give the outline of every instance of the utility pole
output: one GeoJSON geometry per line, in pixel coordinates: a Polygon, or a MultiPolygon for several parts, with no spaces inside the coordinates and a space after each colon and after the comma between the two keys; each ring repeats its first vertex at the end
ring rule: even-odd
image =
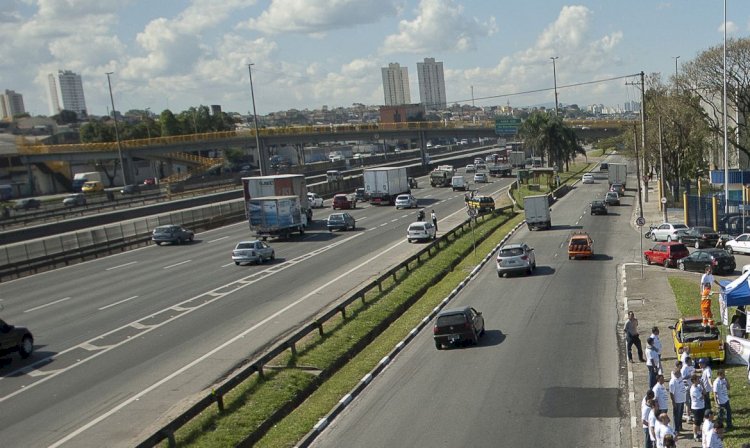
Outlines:
{"type": "MultiPolygon", "coordinates": [[[[646,176],[646,173],[650,171],[648,164],[647,152],[646,139],[646,133],[645,126],[646,122],[645,117],[645,76],[643,71],[640,72],[641,94],[641,135],[643,155],[644,176],[646,176]]],[[[648,188],[645,188],[644,194],[644,198],[645,202],[648,202],[648,188]]]]}
{"type": "Polygon", "coordinates": [[[122,152],[122,148],[119,133],[117,117],[117,113],[115,107],[113,99],[112,89],[110,76],[114,72],[107,72],[106,74],[108,82],[109,92],[112,108],[112,112],[114,120],[116,139],[117,146],[122,178],[123,185],[128,184],[128,179],[126,178],[122,152]]]}
{"type": "Polygon", "coordinates": [[[675,89],[676,93],[679,93],[679,88],[677,79],[678,77],[678,59],[680,58],[679,54],[678,56],[674,57],[675,61],[675,89]]]}
{"type": "MultiPolygon", "coordinates": [[[[635,125],[633,126],[634,136],[634,143],[636,162],[636,175],[639,180],[641,176],[638,150],[637,133],[637,126],[635,125]]],[[[642,192],[640,180],[637,184],[637,190],[639,206],[639,217],[643,218],[643,209],[642,192]]]]}
{"type": "Polygon", "coordinates": [[[556,78],[556,65],[555,61],[559,58],[556,56],[554,57],[550,57],[553,63],[553,79],[554,85],[555,107],[555,113],[557,117],[559,113],[558,98],[558,96],[556,78]]]}
{"type": "Polygon", "coordinates": [[[727,215],[729,211],[729,199],[728,195],[729,191],[729,181],[728,177],[729,173],[728,156],[727,116],[727,71],[726,32],[726,28],[727,5],[726,0],[724,0],[724,5],[723,50],[723,120],[724,142],[724,214],[727,215]]]}
{"type": "Polygon", "coordinates": [[[150,121],[150,107],[146,107],[145,109],[146,115],[146,120],[145,122],[147,131],[147,135],[149,140],[151,139],[150,130],[150,125],[149,127],[150,121]]]}
{"type": "Polygon", "coordinates": [[[267,175],[266,161],[260,143],[258,125],[257,114],[255,102],[253,85],[252,76],[252,66],[255,64],[249,63],[248,66],[251,90],[251,94],[253,110],[254,126],[255,137],[259,160],[259,167],[261,175],[267,175]]]}
{"type": "MultiPolygon", "coordinates": [[[[658,119],[659,143],[660,169],[659,179],[660,201],[660,206],[663,213],[663,222],[668,222],[667,212],[667,208],[665,203],[661,203],[661,198],[666,197],[665,192],[664,170],[663,165],[662,135],[661,118],[660,116],[658,119]]],[[[678,180],[679,178],[679,169],[678,171],[678,180]]]]}

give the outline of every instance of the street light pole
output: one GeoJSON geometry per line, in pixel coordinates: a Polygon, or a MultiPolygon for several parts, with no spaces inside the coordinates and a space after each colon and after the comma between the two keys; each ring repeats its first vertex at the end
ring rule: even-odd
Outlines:
{"type": "Polygon", "coordinates": [[[556,78],[556,65],[555,61],[559,58],[556,56],[554,57],[550,57],[553,63],[553,77],[554,85],[555,107],[555,113],[557,117],[559,113],[558,100],[558,96],[556,78]]]}
{"type": "Polygon", "coordinates": [[[151,139],[150,130],[150,125],[149,127],[150,119],[150,107],[146,107],[145,109],[146,115],[146,123],[145,121],[147,131],[147,135],[149,140],[151,139]]]}
{"type": "Polygon", "coordinates": [[[724,20],[723,35],[724,39],[723,48],[723,120],[724,142],[724,210],[725,216],[729,211],[729,200],[728,196],[729,188],[729,181],[728,176],[729,172],[728,157],[727,115],[727,72],[726,67],[727,63],[726,42],[726,23],[727,9],[726,0],[724,0],[724,20]]]}
{"type": "Polygon", "coordinates": [[[114,120],[116,139],[117,146],[122,178],[123,185],[126,185],[128,183],[125,175],[125,171],[123,159],[121,141],[120,141],[118,125],[117,114],[114,103],[110,76],[114,72],[107,72],[106,74],[108,82],[109,92],[112,108],[112,112],[114,120]]]}
{"type": "Polygon", "coordinates": [[[679,93],[678,80],[677,82],[678,74],[678,59],[680,58],[679,54],[678,56],[674,57],[675,61],[675,90],[678,94],[679,93]]]}
{"type": "Polygon", "coordinates": [[[263,156],[263,152],[260,145],[258,126],[256,107],[254,95],[253,83],[252,78],[252,66],[255,64],[249,63],[248,66],[250,82],[252,103],[253,108],[254,128],[257,149],[258,153],[260,174],[263,175],[267,175],[266,165],[266,161],[263,156]]]}

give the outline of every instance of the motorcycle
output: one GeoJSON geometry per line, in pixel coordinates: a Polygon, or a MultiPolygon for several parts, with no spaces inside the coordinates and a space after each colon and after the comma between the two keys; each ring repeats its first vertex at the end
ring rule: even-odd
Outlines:
{"type": "Polygon", "coordinates": [[[424,221],[425,219],[425,214],[423,210],[421,210],[418,212],[417,221],[424,221]]]}
{"type": "Polygon", "coordinates": [[[645,232],[644,236],[646,239],[650,239],[652,236],[652,232],[655,228],[655,226],[651,225],[653,226],[650,226],[648,231],[646,232],[645,232]]]}

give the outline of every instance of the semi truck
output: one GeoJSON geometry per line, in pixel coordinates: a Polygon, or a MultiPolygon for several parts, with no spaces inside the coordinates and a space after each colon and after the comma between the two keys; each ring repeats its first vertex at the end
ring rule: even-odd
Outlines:
{"type": "Polygon", "coordinates": [[[613,184],[618,183],[622,184],[624,188],[626,185],[627,169],[627,165],[623,163],[608,163],[608,179],[610,187],[613,184]]]}
{"type": "Polygon", "coordinates": [[[251,198],[245,202],[247,215],[250,229],[255,232],[255,237],[265,239],[269,237],[289,238],[293,233],[298,232],[302,235],[307,224],[306,216],[301,207],[299,197],[295,195],[287,196],[272,196],[251,198]]]}
{"type": "Polygon", "coordinates": [[[512,166],[509,164],[501,164],[496,163],[488,165],[488,171],[490,176],[499,177],[508,176],[512,176],[512,166]]]}
{"type": "Polygon", "coordinates": [[[293,195],[299,197],[299,205],[308,222],[312,220],[312,210],[307,198],[307,189],[305,176],[301,174],[284,174],[278,175],[247,177],[242,177],[243,191],[243,195],[246,202],[252,199],[260,197],[281,196],[288,196],[293,195]]]}
{"type": "Polygon", "coordinates": [[[551,228],[551,212],[547,195],[542,195],[526,196],[524,199],[524,209],[527,226],[531,230],[547,229],[551,228]]]}
{"type": "Polygon", "coordinates": [[[430,185],[433,187],[446,187],[451,185],[453,171],[442,170],[438,168],[430,173],[430,185]]]}
{"type": "Polygon", "coordinates": [[[509,156],[509,162],[513,168],[525,168],[526,164],[526,157],[525,152],[521,151],[510,151],[509,156]]]}
{"type": "Polygon", "coordinates": [[[369,198],[370,203],[375,205],[386,204],[394,204],[396,196],[411,192],[406,167],[377,167],[363,170],[363,174],[365,193],[369,198]]]}
{"type": "Polygon", "coordinates": [[[101,173],[97,172],[83,172],[74,174],[72,186],[74,192],[81,192],[83,185],[87,182],[102,182],[102,177],[101,173]]]}

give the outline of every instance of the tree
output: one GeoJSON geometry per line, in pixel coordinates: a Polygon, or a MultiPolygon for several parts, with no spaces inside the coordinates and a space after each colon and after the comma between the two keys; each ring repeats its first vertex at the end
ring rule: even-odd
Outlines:
{"type": "Polygon", "coordinates": [[[83,143],[111,142],[116,141],[114,129],[112,120],[112,126],[108,123],[105,124],[103,120],[93,119],[82,125],[80,129],[80,138],[83,143]]]}
{"type": "Polygon", "coordinates": [[[172,136],[181,134],[180,124],[174,115],[169,109],[165,109],[160,115],[161,131],[161,136],[172,136]]]}
{"type": "Polygon", "coordinates": [[[78,117],[75,111],[67,110],[61,110],[60,113],[52,117],[58,124],[67,124],[74,123],[78,122],[78,117]]]}
{"type": "Polygon", "coordinates": [[[524,139],[525,144],[530,146],[539,152],[542,157],[546,155],[552,165],[557,166],[559,170],[563,170],[563,164],[567,168],[578,154],[585,154],[574,129],[567,126],[563,123],[562,118],[543,111],[535,111],[522,124],[519,131],[520,136],[524,139]]]}

